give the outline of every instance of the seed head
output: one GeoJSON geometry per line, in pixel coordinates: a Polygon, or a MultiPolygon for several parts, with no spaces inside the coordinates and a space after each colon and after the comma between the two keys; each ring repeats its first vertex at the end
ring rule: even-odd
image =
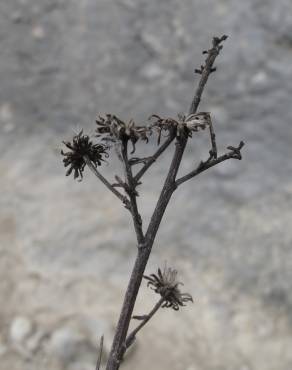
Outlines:
{"type": "Polygon", "coordinates": [[[61,154],[66,158],[63,158],[64,167],[69,167],[66,173],[66,176],[69,176],[74,169],[74,179],[80,177],[80,182],[83,177],[83,172],[86,165],[85,157],[86,157],[96,166],[101,166],[104,157],[108,158],[107,147],[102,144],[93,144],[88,135],[83,135],[83,129],[78,134],[73,137],[72,142],[67,142],[63,141],[65,146],[71,150],[69,152],[65,152],[61,149],[61,154]]]}
{"type": "Polygon", "coordinates": [[[211,119],[209,112],[202,112],[186,116],[183,114],[178,114],[178,119],[168,118],[163,118],[157,115],[153,115],[149,118],[155,120],[150,127],[155,128],[158,133],[158,145],[160,142],[162,132],[166,132],[165,136],[168,136],[175,132],[176,137],[186,136],[188,137],[192,137],[192,133],[197,131],[206,129],[206,127],[210,125],[211,119]]]}
{"type": "Polygon", "coordinates": [[[147,286],[163,297],[165,301],[162,305],[162,307],[172,308],[178,311],[180,306],[185,306],[185,303],[189,301],[193,302],[193,299],[191,295],[187,293],[182,293],[179,288],[179,285],[183,285],[183,283],[177,280],[177,270],[170,268],[165,265],[163,273],[159,267],[157,274],[152,274],[149,276],[144,276],[145,279],[148,280],[147,286]]]}
{"type": "Polygon", "coordinates": [[[148,143],[148,134],[151,134],[151,130],[145,126],[137,126],[133,120],[131,120],[128,122],[124,122],[114,115],[108,114],[104,117],[100,116],[96,119],[97,127],[96,131],[97,133],[97,137],[102,137],[102,140],[109,142],[125,141],[130,140],[132,144],[133,148],[131,154],[135,152],[135,146],[136,142],[140,139],[148,143]]]}

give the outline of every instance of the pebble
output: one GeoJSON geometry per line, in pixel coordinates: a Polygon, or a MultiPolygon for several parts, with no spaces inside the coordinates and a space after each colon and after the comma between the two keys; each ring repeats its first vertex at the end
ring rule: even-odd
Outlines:
{"type": "Polygon", "coordinates": [[[38,25],[34,27],[33,27],[32,31],[30,32],[32,32],[32,36],[36,39],[38,40],[42,40],[44,38],[45,34],[45,32],[42,26],[38,25]]]}
{"type": "Polygon", "coordinates": [[[55,355],[63,361],[66,362],[70,362],[75,357],[79,347],[83,339],[80,333],[69,327],[61,327],[54,332],[51,337],[48,344],[49,352],[55,355]]]}
{"type": "Polygon", "coordinates": [[[10,337],[11,341],[15,344],[19,344],[23,342],[32,332],[33,328],[32,322],[27,318],[22,316],[17,316],[19,317],[15,317],[11,324],[10,329],[10,337]]]}
{"type": "Polygon", "coordinates": [[[78,361],[83,364],[94,363],[96,360],[98,344],[92,345],[90,341],[85,332],[81,331],[75,327],[67,326],[63,326],[55,331],[47,343],[46,349],[52,357],[57,357],[62,363],[67,365],[75,363],[78,361]]]}

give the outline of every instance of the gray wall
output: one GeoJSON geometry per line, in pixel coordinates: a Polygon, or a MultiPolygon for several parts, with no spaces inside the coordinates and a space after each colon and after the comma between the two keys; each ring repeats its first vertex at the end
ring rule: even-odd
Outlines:
{"type": "MultiPolygon", "coordinates": [[[[217,62],[218,71],[211,76],[200,109],[211,112],[216,130],[220,152],[244,139],[243,160],[226,162],[186,184],[176,192],[162,223],[147,272],[153,272],[166,261],[178,269],[186,291],[193,295],[196,302],[177,313],[162,310],[144,330],[126,361],[125,369],[148,369],[150,360],[154,369],[201,370],[290,370],[292,366],[291,222],[292,190],[291,172],[292,108],[292,0],[149,1],[140,0],[2,0],[0,4],[0,132],[1,155],[0,160],[0,254],[0,368],[4,370],[64,369],[73,370],[93,369],[99,335],[105,334],[105,350],[108,351],[126,283],[136,253],[131,220],[116,199],[88,172],[82,184],[65,177],[60,156],[61,141],[70,137],[81,127],[92,134],[97,113],[114,113],[126,120],[133,118],[141,124],[153,113],[175,117],[178,112],[187,111],[198,76],[192,71],[203,62],[202,50],[209,47],[212,35],[230,35],[217,62]]],[[[146,225],[154,206],[170,156],[168,151],[160,164],[154,165],[141,190],[140,203],[146,225]]],[[[207,156],[209,148],[207,133],[201,132],[192,139],[186,153],[182,174],[207,156]]],[[[136,313],[147,313],[158,298],[143,286],[136,313]]],[[[103,166],[109,178],[119,169],[119,162],[103,166]]],[[[154,142],[147,147],[154,150],[154,142]]]]}

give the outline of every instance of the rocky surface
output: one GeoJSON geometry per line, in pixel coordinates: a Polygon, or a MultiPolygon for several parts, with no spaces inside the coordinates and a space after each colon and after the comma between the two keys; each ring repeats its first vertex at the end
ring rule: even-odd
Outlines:
{"type": "MultiPolygon", "coordinates": [[[[100,335],[105,334],[105,357],[108,352],[124,289],[135,254],[132,225],[127,213],[89,172],[81,184],[65,177],[59,153],[61,140],[70,137],[80,126],[92,134],[96,113],[112,112],[126,119],[134,118],[142,123],[152,113],[171,116],[188,109],[194,86],[193,69],[202,63],[201,51],[209,46],[211,36],[226,33],[230,36],[217,63],[219,69],[210,79],[200,109],[212,112],[220,151],[242,139],[246,142],[243,161],[226,162],[179,189],[173,198],[161,226],[147,272],[153,271],[166,260],[178,269],[188,291],[194,295],[195,303],[178,313],[165,310],[160,312],[143,332],[125,362],[126,369],[149,369],[149,356],[155,369],[199,370],[290,370],[292,366],[292,279],[291,232],[292,182],[291,140],[292,16],[290,0],[205,1],[175,0],[152,2],[144,0],[14,0],[0,2],[0,80],[0,143],[1,147],[0,168],[0,294],[2,301],[0,312],[0,368],[14,370],[81,370],[94,369],[100,335]]],[[[147,223],[159,192],[170,153],[166,153],[160,164],[154,165],[141,191],[140,205],[147,223]]],[[[186,153],[182,174],[208,155],[207,135],[203,132],[195,136],[186,153]]],[[[143,287],[136,308],[136,313],[145,313],[151,309],[157,298],[143,287]]],[[[111,177],[119,165],[104,165],[104,172],[111,177]]]]}

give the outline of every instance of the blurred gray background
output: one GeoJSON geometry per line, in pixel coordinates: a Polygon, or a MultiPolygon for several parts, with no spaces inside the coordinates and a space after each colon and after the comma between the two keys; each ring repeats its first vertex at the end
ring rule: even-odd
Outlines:
{"type": "MultiPolygon", "coordinates": [[[[213,35],[230,35],[217,62],[218,71],[210,77],[200,109],[212,112],[220,152],[244,139],[243,160],[225,162],[182,186],[173,197],[158,234],[147,272],[153,272],[166,261],[178,269],[186,291],[192,293],[195,303],[177,312],[162,309],[143,331],[124,364],[125,369],[224,370],[292,370],[292,260],[291,251],[292,229],[291,131],[292,111],[292,0],[200,0],[160,0],[1,0],[0,5],[0,133],[0,174],[1,178],[0,241],[0,366],[1,370],[93,370],[95,362],[99,335],[105,333],[105,353],[108,352],[130,270],[136,254],[132,223],[127,212],[89,171],[81,184],[66,176],[60,157],[61,140],[70,139],[82,126],[89,135],[94,133],[96,115],[111,112],[126,120],[132,118],[143,124],[151,113],[176,117],[177,113],[188,110],[198,78],[192,71],[204,61],[201,51],[209,47],[213,35]]],[[[141,189],[139,202],[146,224],[154,207],[171,154],[171,149],[151,170],[141,189]]],[[[190,141],[181,172],[185,173],[207,157],[209,148],[207,132],[200,132],[190,141]]],[[[159,298],[143,285],[135,310],[137,314],[147,313],[159,298]]],[[[103,172],[111,179],[120,165],[116,162],[103,166],[103,172]]],[[[155,141],[147,147],[154,150],[155,141]]]]}

